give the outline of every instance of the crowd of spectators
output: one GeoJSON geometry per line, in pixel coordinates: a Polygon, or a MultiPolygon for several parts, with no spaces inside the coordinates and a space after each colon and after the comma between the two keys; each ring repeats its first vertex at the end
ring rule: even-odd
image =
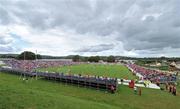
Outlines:
{"type": "Polygon", "coordinates": [[[4,62],[5,64],[13,69],[19,69],[27,71],[32,71],[33,69],[40,68],[54,67],[59,66],[72,65],[76,64],[80,64],[79,62],[63,61],[49,61],[45,60],[47,61],[37,60],[18,60],[13,59],[9,60],[5,60],[4,62]]]}
{"type": "Polygon", "coordinates": [[[140,79],[149,80],[152,82],[157,83],[175,82],[177,77],[176,76],[175,74],[169,74],[161,71],[155,70],[150,69],[139,66],[135,64],[129,64],[127,65],[128,67],[134,74],[138,74],[142,75],[142,78],[140,79]]]}

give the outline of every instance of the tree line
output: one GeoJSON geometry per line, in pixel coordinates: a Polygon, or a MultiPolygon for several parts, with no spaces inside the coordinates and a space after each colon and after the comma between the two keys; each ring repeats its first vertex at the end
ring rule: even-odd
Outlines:
{"type": "Polygon", "coordinates": [[[74,55],[76,56],[73,56],[72,60],[75,62],[99,62],[101,60],[105,62],[115,62],[116,58],[113,56],[104,57],[98,56],[82,57],[84,56],[74,55]]]}
{"type": "Polygon", "coordinates": [[[90,57],[77,55],[61,56],[52,56],[36,54],[32,52],[28,51],[25,51],[20,54],[0,54],[0,58],[13,58],[21,60],[26,59],[26,60],[43,59],[71,59],[75,62],[99,62],[101,60],[105,62],[115,62],[117,60],[137,60],[141,62],[146,63],[155,62],[153,61],[159,62],[163,60],[170,61],[180,61],[180,57],[150,57],[140,58],[134,57],[118,56],[88,56],[90,57]]]}
{"type": "Polygon", "coordinates": [[[29,60],[42,59],[42,56],[40,54],[36,54],[32,52],[28,51],[26,51],[22,52],[22,53],[18,55],[19,54],[2,54],[1,53],[0,58],[12,58],[20,60],[29,60]]]}

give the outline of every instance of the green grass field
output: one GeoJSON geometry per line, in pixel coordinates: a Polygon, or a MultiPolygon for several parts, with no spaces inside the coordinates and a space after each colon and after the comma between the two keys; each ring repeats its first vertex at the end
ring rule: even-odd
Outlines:
{"type": "MultiPolygon", "coordinates": [[[[107,93],[102,91],[96,91],[98,90],[84,88],[70,85],[66,85],[62,83],[52,82],[44,80],[30,80],[26,83],[23,82],[21,78],[20,80],[18,76],[4,73],[0,73],[0,109],[179,109],[180,103],[180,96],[174,96],[165,91],[150,89],[142,89],[142,96],[135,95],[132,89],[130,89],[126,86],[119,86],[118,92],[114,94],[107,93]]],[[[178,91],[180,88],[178,86],[178,91]]]]}
{"type": "Polygon", "coordinates": [[[129,71],[128,68],[122,65],[108,65],[86,64],[82,64],[80,65],[76,65],[68,66],[58,67],[42,68],[37,70],[42,71],[47,71],[58,72],[71,73],[75,74],[90,75],[94,75],[103,76],[112,77],[123,78],[130,79],[134,79],[137,77],[133,76],[132,72],[129,71]]]}

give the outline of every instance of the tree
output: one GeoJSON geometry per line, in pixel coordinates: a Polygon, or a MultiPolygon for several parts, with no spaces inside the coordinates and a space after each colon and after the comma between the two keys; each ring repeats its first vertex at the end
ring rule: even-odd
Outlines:
{"type": "Polygon", "coordinates": [[[75,62],[79,62],[80,60],[80,56],[79,55],[75,55],[72,60],[75,62]]]}
{"type": "Polygon", "coordinates": [[[82,57],[82,61],[85,62],[89,61],[88,60],[88,57],[82,57]]]}
{"type": "Polygon", "coordinates": [[[91,62],[99,62],[100,58],[99,56],[92,56],[88,58],[88,61],[91,62]]]}
{"type": "Polygon", "coordinates": [[[35,55],[37,56],[37,59],[42,59],[42,56],[39,54],[35,55]]]}
{"type": "Polygon", "coordinates": [[[18,55],[19,54],[0,54],[0,58],[16,58],[18,55]]]}
{"type": "Polygon", "coordinates": [[[17,59],[21,60],[25,60],[23,59],[28,60],[35,60],[36,58],[36,57],[35,53],[29,51],[26,51],[22,52],[19,56],[18,54],[17,59]]]}
{"type": "Polygon", "coordinates": [[[107,58],[107,62],[115,62],[115,57],[114,56],[110,56],[107,58]]]}

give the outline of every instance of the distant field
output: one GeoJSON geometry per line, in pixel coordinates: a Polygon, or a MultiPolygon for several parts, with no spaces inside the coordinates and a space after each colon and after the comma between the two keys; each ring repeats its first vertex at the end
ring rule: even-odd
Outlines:
{"type": "Polygon", "coordinates": [[[0,64],[0,67],[5,66],[7,65],[4,64],[0,64]]]}
{"type": "Polygon", "coordinates": [[[57,67],[43,68],[38,70],[41,71],[47,71],[58,72],[71,73],[75,74],[90,75],[95,75],[102,76],[113,77],[122,78],[131,79],[135,79],[136,77],[131,74],[133,73],[129,71],[128,68],[122,65],[104,65],[100,64],[102,65],[96,64],[82,64],[78,65],[66,66],[61,67],[57,67]]]}
{"type": "MultiPolygon", "coordinates": [[[[0,109],[179,109],[180,103],[180,95],[174,96],[165,91],[150,89],[142,89],[142,96],[135,95],[132,89],[130,89],[126,86],[119,86],[118,92],[114,94],[106,93],[102,91],[97,91],[93,89],[89,89],[75,86],[62,84],[63,83],[52,82],[44,80],[30,80],[26,83],[19,79],[19,76],[2,73],[0,73],[0,109]]],[[[177,88],[180,90],[180,87],[177,88]]]]}
{"type": "Polygon", "coordinates": [[[144,67],[151,68],[161,70],[168,71],[169,69],[169,67],[167,66],[146,66],[144,67]]]}

